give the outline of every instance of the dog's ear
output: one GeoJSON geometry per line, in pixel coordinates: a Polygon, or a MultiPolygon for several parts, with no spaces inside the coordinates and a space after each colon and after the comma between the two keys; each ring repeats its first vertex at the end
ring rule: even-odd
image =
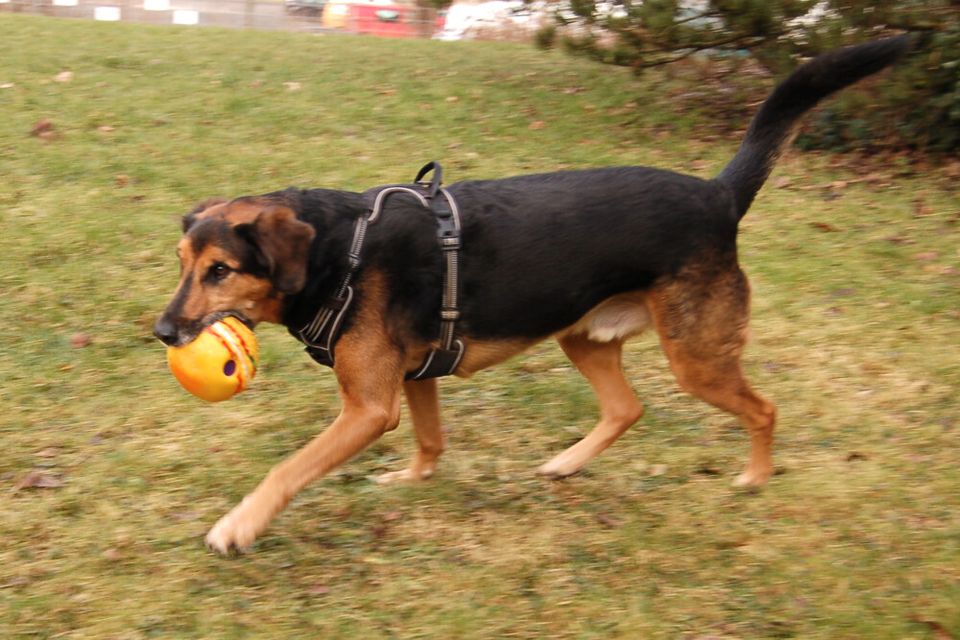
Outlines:
{"type": "Polygon", "coordinates": [[[267,269],[275,289],[286,294],[293,294],[302,290],[305,285],[309,251],[316,232],[312,226],[297,219],[293,211],[287,207],[276,206],[261,211],[253,222],[237,224],[234,228],[237,234],[253,246],[261,263],[267,269]]]}
{"type": "Polygon", "coordinates": [[[182,217],[182,232],[186,233],[198,218],[199,214],[216,205],[226,203],[227,199],[216,197],[211,197],[199,203],[189,212],[182,217]]]}

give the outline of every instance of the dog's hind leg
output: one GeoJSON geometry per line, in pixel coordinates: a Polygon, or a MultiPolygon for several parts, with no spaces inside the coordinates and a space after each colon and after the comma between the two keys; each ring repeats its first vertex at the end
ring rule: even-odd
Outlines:
{"type": "Polygon", "coordinates": [[[415,481],[426,479],[433,475],[437,461],[444,449],[444,436],[441,423],[437,383],[436,378],[417,381],[405,381],[404,390],[418,446],[417,451],[407,468],[399,471],[385,473],[377,477],[378,484],[388,484],[396,482],[415,481]]]}
{"type": "Polygon", "coordinates": [[[591,385],[598,399],[601,417],[592,431],[581,440],[558,455],[538,469],[539,474],[557,478],[568,476],[576,472],[611,444],[643,415],[643,407],[624,377],[621,363],[622,341],[600,342],[590,340],[584,333],[560,337],[559,342],[566,354],[591,385]]]}
{"type": "Polygon", "coordinates": [[[667,358],[681,388],[695,396],[738,417],[751,437],[751,451],[747,468],[733,483],[738,486],[759,486],[765,484],[773,472],[772,447],[776,413],[775,406],[754,392],[744,377],[740,361],[747,334],[749,288],[745,277],[736,265],[725,265],[706,278],[679,278],[660,287],[649,298],[651,311],[667,358]]]}

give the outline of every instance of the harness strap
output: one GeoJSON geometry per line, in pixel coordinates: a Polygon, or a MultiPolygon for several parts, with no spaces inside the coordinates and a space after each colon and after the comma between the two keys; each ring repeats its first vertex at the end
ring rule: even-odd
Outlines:
{"type": "Polygon", "coordinates": [[[330,367],[334,367],[334,348],[347,313],[354,298],[354,291],[351,283],[361,263],[361,254],[368,226],[377,220],[388,196],[394,193],[403,192],[414,195],[427,208],[428,202],[422,194],[412,188],[396,186],[386,188],[378,193],[369,211],[357,218],[354,227],[354,233],[348,253],[348,269],[333,298],[320,308],[312,321],[298,332],[299,338],[306,346],[307,353],[318,363],[330,367]]]}
{"type": "Polygon", "coordinates": [[[383,188],[376,192],[370,210],[355,221],[354,234],[348,254],[348,269],[333,298],[320,308],[312,321],[297,333],[307,352],[319,364],[332,367],[334,363],[334,348],[342,328],[344,319],[354,298],[354,290],[351,283],[361,263],[361,254],[368,227],[378,219],[389,196],[398,193],[405,193],[415,196],[423,206],[435,214],[438,224],[437,236],[442,252],[443,285],[440,314],[441,318],[440,346],[430,351],[420,367],[405,376],[409,381],[452,375],[462,359],[465,349],[463,341],[456,338],[456,323],[460,316],[458,303],[459,285],[459,251],[462,245],[460,235],[460,214],[456,202],[446,189],[440,188],[442,171],[439,163],[431,162],[420,170],[413,185],[396,185],[383,188]],[[429,183],[420,181],[431,171],[435,174],[429,183]]]}
{"type": "MultiPolygon", "coordinates": [[[[439,188],[439,193],[444,197],[432,199],[431,208],[437,218],[438,226],[437,235],[443,257],[443,286],[440,315],[441,319],[440,346],[430,351],[420,368],[407,374],[407,380],[418,380],[449,375],[454,372],[462,359],[465,349],[463,341],[455,338],[456,323],[460,316],[458,303],[459,287],[459,251],[462,245],[460,215],[456,202],[446,189],[439,188]]],[[[435,177],[440,174],[438,167],[435,177]]]]}

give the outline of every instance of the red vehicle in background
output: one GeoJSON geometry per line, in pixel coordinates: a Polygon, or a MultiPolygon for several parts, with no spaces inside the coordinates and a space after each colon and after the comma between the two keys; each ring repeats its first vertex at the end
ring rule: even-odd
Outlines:
{"type": "Polygon", "coordinates": [[[386,37],[412,38],[419,37],[429,38],[444,28],[444,14],[431,8],[420,7],[410,4],[401,4],[374,2],[352,2],[340,0],[332,0],[325,5],[323,12],[323,27],[333,29],[339,29],[355,33],[386,37]]]}

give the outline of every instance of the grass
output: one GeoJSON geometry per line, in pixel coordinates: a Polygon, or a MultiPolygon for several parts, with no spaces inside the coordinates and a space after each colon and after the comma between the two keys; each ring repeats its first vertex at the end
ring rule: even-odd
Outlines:
{"type": "Polygon", "coordinates": [[[684,78],[632,77],[624,71],[514,45],[391,41],[62,21],[0,14],[0,177],[0,437],[6,453],[0,457],[0,638],[943,638],[960,636],[960,472],[957,465],[960,320],[955,169],[791,153],[744,220],[740,251],[754,288],[753,342],[745,360],[751,379],[780,406],[776,476],[764,492],[744,493],[728,486],[746,458],[747,439],[731,418],[679,393],[652,338],[633,343],[625,366],[648,410],[642,422],[580,475],[559,483],[537,479],[534,467],[590,429],[596,409],[589,390],[552,344],[469,381],[442,381],[450,444],[437,478],[420,486],[380,488],[369,477],[402,466],[414,446],[406,423],[332,476],[306,489],[246,557],[224,561],[203,549],[203,532],[280,460],[322,428],[338,411],[334,382],[278,327],[259,329],[264,363],[252,390],[225,404],[205,405],[179,390],[149,329],[177,280],[174,252],[180,215],[205,196],[262,193],[292,184],[357,189],[410,179],[423,161],[440,159],[450,181],[571,167],[645,163],[712,176],[736,148],[676,98],[684,78]],[[50,140],[29,135],[44,118],[54,125],[50,140]],[[15,490],[31,474],[37,487],[15,490]]]}

